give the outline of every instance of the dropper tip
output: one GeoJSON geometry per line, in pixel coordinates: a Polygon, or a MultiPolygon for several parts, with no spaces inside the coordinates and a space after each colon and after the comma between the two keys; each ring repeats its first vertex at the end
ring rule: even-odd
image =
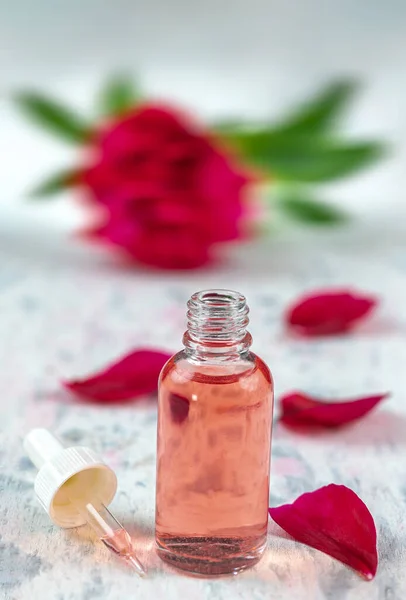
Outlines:
{"type": "Polygon", "coordinates": [[[126,556],[126,561],[130,564],[140,577],[142,577],[146,576],[146,571],[141,563],[134,554],[130,554],[126,556]]]}

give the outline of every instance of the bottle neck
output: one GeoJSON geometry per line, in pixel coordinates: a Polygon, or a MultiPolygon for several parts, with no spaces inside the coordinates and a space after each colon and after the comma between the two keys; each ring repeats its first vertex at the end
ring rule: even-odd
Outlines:
{"type": "Polygon", "coordinates": [[[247,352],[252,342],[251,334],[246,329],[249,322],[248,315],[249,310],[244,296],[236,292],[227,290],[209,290],[194,293],[188,302],[187,323],[187,330],[184,335],[183,340],[186,350],[190,357],[202,360],[228,361],[237,359],[242,353],[247,352]]]}

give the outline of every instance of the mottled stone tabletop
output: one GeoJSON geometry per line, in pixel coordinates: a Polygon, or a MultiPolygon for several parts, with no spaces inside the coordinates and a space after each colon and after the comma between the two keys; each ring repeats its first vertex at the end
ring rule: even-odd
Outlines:
{"type": "Polygon", "coordinates": [[[16,222],[3,231],[0,238],[1,433],[0,438],[0,597],[5,600],[117,600],[121,598],[149,599],[246,600],[402,600],[406,599],[406,236],[399,224],[382,234],[379,223],[334,233],[312,233],[279,237],[265,245],[241,249],[226,267],[192,274],[159,274],[120,268],[107,255],[72,245],[63,235],[40,226],[24,229],[16,222]],[[153,551],[156,402],[152,399],[114,408],[78,403],[61,391],[60,378],[87,374],[135,346],[148,345],[177,351],[185,325],[185,301],[194,290],[209,287],[235,287],[248,297],[255,351],[268,362],[274,374],[277,395],[295,389],[337,398],[390,391],[392,395],[377,411],[342,431],[313,436],[296,435],[276,425],[272,450],[271,505],[278,505],[330,482],[346,484],[361,496],[373,514],[378,528],[380,565],[376,578],[368,584],[340,563],[308,547],[296,543],[270,523],[268,549],[259,566],[236,577],[216,579],[191,578],[165,568],[153,551]],[[53,526],[33,495],[34,469],[22,453],[21,436],[35,426],[49,427],[68,443],[86,445],[100,451],[119,476],[119,489],[113,504],[115,512],[134,535],[141,556],[149,571],[147,579],[140,580],[109,554],[86,527],[64,531],[53,526]],[[382,302],[374,317],[349,336],[307,341],[288,338],[282,326],[282,314],[288,303],[305,290],[334,285],[349,285],[378,295],[382,302]]]}

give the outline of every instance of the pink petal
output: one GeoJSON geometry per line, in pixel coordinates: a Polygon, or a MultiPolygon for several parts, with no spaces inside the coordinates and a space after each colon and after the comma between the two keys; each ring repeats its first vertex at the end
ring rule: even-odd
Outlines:
{"type": "Polygon", "coordinates": [[[330,290],[302,297],[287,311],[286,320],[289,327],[295,331],[305,336],[316,336],[331,335],[345,332],[352,328],[356,322],[368,315],[377,304],[377,299],[365,296],[346,290],[330,290]]]}
{"type": "Polygon", "coordinates": [[[82,380],[64,381],[63,385],[70,391],[81,398],[106,403],[132,399],[155,392],[160,371],[171,355],[163,352],[144,349],[140,349],[132,352],[122,358],[102,371],[91,377],[82,380]]]}
{"type": "Polygon", "coordinates": [[[333,402],[317,400],[300,392],[294,392],[281,397],[280,402],[282,413],[280,419],[281,422],[288,426],[320,426],[330,428],[340,427],[353,421],[359,419],[371,411],[376,405],[389,396],[388,393],[351,400],[339,402],[333,402]]]}
{"type": "Polygon", "coordinates": [[[295,502],[275,508],[270,508],[269,512],[273,520],[283,529],[296,540],[323,552],[349,566],[370,580],[375,576],[378,563],[376,530],[373,518],[367,507],[357,495],[350,489],[342,485],[330,484],[312,492],[301,495],[295,502]]]}
{"type": "Polygon", "coordinates": [[[184,397],[177,394],[171,393],[169,398],[171,415],[173,422],[178,424],[182,424],[188,416],[190,403],[188,399],[184,397]]]}

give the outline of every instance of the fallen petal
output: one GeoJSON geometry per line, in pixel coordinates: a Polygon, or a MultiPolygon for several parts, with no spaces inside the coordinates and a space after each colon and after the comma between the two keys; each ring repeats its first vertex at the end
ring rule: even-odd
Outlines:
{"type": "Polygon", "coordinates": [[[170,357],[168,353],[145,349],[139,349],[130,353],[100,372],[89,378],[63,382],[64,386],[74,394],[84,399],[107,403],[128,400],[156,392],[159,373],[164,365],[170,357]]]}
{"type": "Polygon", "coordinates": [[[188,416],[190,403],[188,399],[184,397],[177,394],[171,393],[169,397],[171,415],[173,422],[178,424],[182,424],[188,416]]]}
{"type": "Polygon", "coordinates": [[[368,413],[383,400],[389,396],[388,393],[339,402],[332,402],[315,399],[300,392],[294,392],[283,396],[280,400],[281,411],[280,422],[292,427],[301,426],[316,426],[330,428],[334,428],[342,426],[360,418],[368,413]]]}
{"type": "Polygon", "coordinates": [[[370,580],[375,576],[378,564],[377,547],[377,538],[375,524],[372,516],[365,504],[352,490],[342,485],[331,484],[312,492],[301,495],[295,502],[278,507],[269,509],[270,516],[277,524],[296,540],[323,552],[347,565],[365,577],[370,580]]]}
{"type": "Polygon", "coordinates": [[[377,299],[365,296],[346,290],[331,290],[301,297],[287,312],[286,317],[287,326],[296,332],[304,336],[320,336],[337,334],[345,332],[352,328],[357,322],[368,315],[377,304],[377,299]]]}

